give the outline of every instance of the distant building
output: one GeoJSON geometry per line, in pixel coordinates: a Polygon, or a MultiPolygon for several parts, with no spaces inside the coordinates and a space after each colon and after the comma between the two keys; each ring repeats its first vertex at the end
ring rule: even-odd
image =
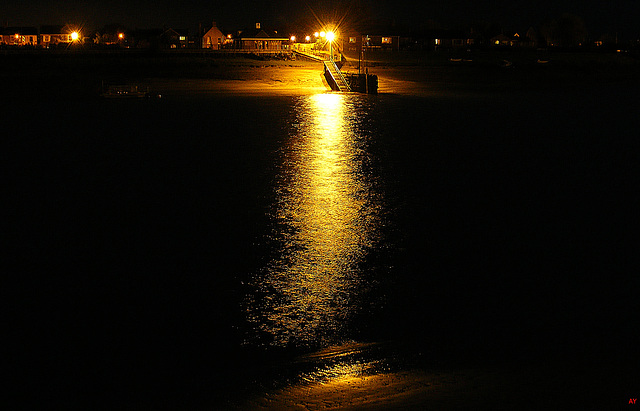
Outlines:
{"type": "Polygon", "coordinates": [[[386,51],[399,51],[400,43],[400,37],[391,35],[372,35],[371,34],[363,36],[363,45],[368,49],[376,49],[386,51]]]}
{"type": "Polygon", "coordinates": [[[349,32],[341,34],[340,39],[339,48],[342,53],[352,58],[357,58],[363,50],[400,51],[401,37],[396,35],[364,35],[359,32],[349,32]]]}
{"type": "Polygon", "coordinates": [[[512,38],[503,34],[499,34],[499,35],[492,37],[489,41],[489,45],[493,47],[500,47],[511,46],[513,45],[512,40],[512,38]]]}
{"type": "Polygon", "coordinates": [[[233,48],[236,49],[254,51],[272,51],[285,50],[289,49],[290,41],[288,37],[284,37],[278,34],[278,32],[274,30],[262,29],[260,23],[256,23],[256,28],[254,29],[240,31],[237,36],[233,39],[233,48]]]}
{"type": "Polygon", "coordinates": [[[432,32],[429,38],[430,42],[430,46],[434,46],[434,49],[445,48],[454,49],[467,48],[476,45],[476,39],[463,31],[453,30],[437,30],[432,32]]]}
{"type": "Polygon", "coordinates": [[[66,26],[46,25],[41,27],[39,37],[39,44],[41,47],[48,48],[51,46],[63,45],[67,45],[73,42],[73,38],[72,34],[75,30],[70,26],[66,26]]]}
{"type": "Polygon", "coordinates": [[[178,49],[187,48],[189,44],[189,37],[188,30],[184,29],[175,29],[169,28],[164,31],[160,36],[160,44],[165,48],[178,49]]]}
{"type": "Polygon", "coordinates": [[[211,28],[203,35],[201,47],[204,49],[209,49],[218,50],[222,49],[224,44],[225,44],[226,38],[222,32],[217,26],[215,21],[214,21],[211,28]]]}
{"type": "Polygon", "coordinates": [[[8,27],[0,29],[0,44],[10,46],[36,46],[38,42],[38,33],[36,27],[8,27]]]}

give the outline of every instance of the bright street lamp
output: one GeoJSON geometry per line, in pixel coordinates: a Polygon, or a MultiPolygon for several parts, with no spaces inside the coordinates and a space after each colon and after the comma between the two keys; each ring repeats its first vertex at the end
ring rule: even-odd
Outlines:
{"type": "Polygon", "coordinates": [[[326,38],[329,43],[330,60],[333,61],[332,44],[333,41],[335,37],[335,34],[331,31],[330,31],[326,33],[326,38]]]}

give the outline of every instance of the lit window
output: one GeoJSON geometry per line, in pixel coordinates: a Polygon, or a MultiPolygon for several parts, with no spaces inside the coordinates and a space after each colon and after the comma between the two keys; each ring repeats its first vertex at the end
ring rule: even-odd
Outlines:
{"type": "Polygon", "coordinates": [[[441,44],[441,40],[439,39],[435,39],[435,45],[439,45],[441,44]]]}
{"type": "Polygon", "coordinates": [[[357,42],[357,41],[356,37],[349,37],[349,43],[353,43],[352,44],[357,42]]]}
{"type": "Polygon", "coordinates": [[[180,36],[179,39],[181,41],[186,41],[186,36],[180,36]]]}
{"type": "Polygon", "coordinates": [[[390,37],[382,37],[382,44],[391,44],[392,42],[392,38],[390,37]]]}

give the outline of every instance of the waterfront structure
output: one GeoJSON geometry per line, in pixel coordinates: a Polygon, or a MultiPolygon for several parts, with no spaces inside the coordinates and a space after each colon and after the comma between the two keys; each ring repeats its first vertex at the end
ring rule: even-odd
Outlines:
{"type": "Polygon", "coordinates": [[[48,48],[51,46],[56,46],[60,44],[64,45],[68,45],[74,41],[72,33],[76,32],[70,27],[68,26],[46,25],[41,27],[39,37],[39,45],[44,48],[48,48]]]}
{"type": "Polygon", "coordinates": [[[36,27],[9,27],[0,29],[0,44],[10,46],[36,46],[38,42],[38,33],[36,27]]]}
{"type": "Polygon", "coordinates": [[[167,48],[174,49],[178,49],[187,48],[189,44],[189,39],[188,30],[184,29],[179,29],[167,28],[160,36],[160,44],[167,48]]]}
{"type": "Polygon", "coordinates": [[[226,38],[222,32],[217,26],[215,21],[214,21],[211,28],[203,35],[201,47],[204,49],[221,50],[225,44],[226,38]]]}
{"type": "Polygon", "coordinates": [[[341,38],[341,50],[353,53],[360,53],[363,49],[372,50],[399,51],[400,47],[400,36],[396,35],[364,35],[358,32],[350,32],[345,34],[341,38]]]}
{"type": "Polygon", "coordinates": [[[252,51],[280,51],[289,49],[290,39],[287,37],[280,35],[276,30],[262,29],[260,23],[256,23],[255,29],[240,31],[238,35],[233,40],[233,48],[236,49],[252,51]]]}

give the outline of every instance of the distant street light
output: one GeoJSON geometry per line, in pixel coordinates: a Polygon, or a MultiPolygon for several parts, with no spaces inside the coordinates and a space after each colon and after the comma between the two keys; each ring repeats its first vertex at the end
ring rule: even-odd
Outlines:
{"type": "Polygon", "coordinates": [[[73,41],[77,41],[79,38],[79,36],[78,32],[75,31],[71,33],[71,40],[73,41]]]}

